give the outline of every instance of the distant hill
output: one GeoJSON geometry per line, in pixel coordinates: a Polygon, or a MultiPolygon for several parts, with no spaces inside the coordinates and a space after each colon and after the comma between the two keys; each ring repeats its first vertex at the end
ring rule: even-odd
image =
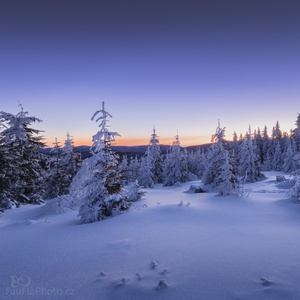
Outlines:
{"type": "MultiPolygon", "coordinates": [[[[121,156],[126,155],[130,157],[131,156],[140,156],[144,155],[147,149],[148,145],[141,145],[137,146],[111,146],[111,149],[116,152],[121,156]]],[[[82,159],[84,159],[91,156],[90,150],[90,146],[83,145],[74,147],[74,152],[80,152],[82,156],[82,159]]],[[[204,145],[199,145],[184,147],[185,148],[189,151],[194,151],[200,148],[205,149],[206,149],[211,145],[209,144],[202,144],[204,145]]],[[[169,145],[159,145],[162,154],[165,154],[170,147],[169,145]]],[[[43,148],[43,153],[50,155],[51,155],[51,152],[52,148],[43,148]]]]}

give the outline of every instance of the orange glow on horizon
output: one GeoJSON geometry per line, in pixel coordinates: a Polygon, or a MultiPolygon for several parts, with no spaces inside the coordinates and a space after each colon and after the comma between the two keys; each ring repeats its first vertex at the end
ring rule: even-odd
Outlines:
{"type": "MultiPolygon", "coordinates": [[[[117,146],[133,146],[148,145],[150,142],[150,137],[148,138],[126,138],[118,137],[112,144],[112,145],[117,146]]],[[[211,142],[211,136],[186,136],[180,137],[179,135],[179,141],[180,139],[181,146],[190,146],[197,145],[206,144],[211,142]]],[[[92,140],[87,138],[84,138],[80,139],[74,139],[74,146],[80,146],[84,145],[87,146],[91,146],[92,144],[92,140]]],[[[171,137],[161,138],[159,136],[159,144],[164,145],[171,145],[175,139],[175,137],[171,137]]],[[[46,141],[47,148],[48,147],[53,147],[53,141],[46,141]]],[[[63,143],[60,143],[60,146],[63,146],[63,143]]]]}

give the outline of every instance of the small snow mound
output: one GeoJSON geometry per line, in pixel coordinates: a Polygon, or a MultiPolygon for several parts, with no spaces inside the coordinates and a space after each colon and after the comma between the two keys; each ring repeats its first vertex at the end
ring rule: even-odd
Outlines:
{"type": "Polygon", "coordinates": [[[260,279],[261,285],[266,286],[268,286],[272,284],[273,283],[269,280],[263,277],[261,278],[260,279]]]}
{"type": "Polygon", "coordinates": [[[188,193],[206,193],[206,191],[198,185],[190,185],[190,188],[185,192],[188,193]]]}
{"type": "Polygon", "coordinates": [[[178,206],[183,206],[183,201],[179,201],[181,202],[176,205],[178,206]]]}
{"type": "Polygon", "coordinates": [[[164,269],[161,273],[163,275],[167,274],[168,273],[168,269],[164,269]]]}
{"type": "Polygon", "coordinates": [[[162,279],[162,281],[161,279],[156,287],[156,290],[160,290],[164,289],[168,287],[168,285],[165,280],[162,279]]]}
{"type": "Polygon", "coordinates": [[[28,219],[28,220],[25,221],[25,224],[29,225],[38,224],[40,223],[40,221],[28,219]]]}
{"type": "Polygon", "coordinates": [[[286,179],[284,175],[277,175],[276,177],[276,181],[281,182],[285,181],[286,179]]]}

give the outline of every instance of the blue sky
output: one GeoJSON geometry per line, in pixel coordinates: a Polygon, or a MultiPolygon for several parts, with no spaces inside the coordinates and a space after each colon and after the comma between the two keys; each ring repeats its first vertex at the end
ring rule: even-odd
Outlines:
{"type": "Polygon", "coordinates": [[[117,144],[143,144],[148,143],[154,124],[161,143],[170,144],[178,131],[182,145],[193,145],[208,142],[220,119],[222,127],[226,127],[226,138],[231,139],[234,131],[245,134],[250,124],[253,130],[266,125],[270,134],[277,120],[284,132],[295,127],[300,97],[300,30],[300,1],[238,0],[181,1],[171,0],[132,1],[120,0],[101,1],[55,0],[2,0],[0,6],[0,110],[17,114],[19,101],[28,113],[43,120],[36,128],[43,130],[47,143],[51,144],[56,136],[62,144],[68,131],[73,136],[76,144],[90,144],[92,136],[98,131],[98,125],[90,119],[104,100],[107,109],[113,116],[110,122],[112,130],[120,133],[117,144]]]}

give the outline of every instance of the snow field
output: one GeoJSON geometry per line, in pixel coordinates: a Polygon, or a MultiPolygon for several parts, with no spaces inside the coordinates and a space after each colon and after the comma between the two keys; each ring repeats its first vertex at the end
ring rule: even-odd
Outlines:
{"type": "Polygon", "coordinates": [[[300,207],[285,196],[286,190],[279,188],[275,179],[277,172],[266,172],[267,180],[247,185],[251,190],[248,198],[239,198],[231,196],[222,197],[214,193],[192,194],[186,192],[192,184],[199,184],[199,182],[189,182],[179,186],[167,187],[156,185],[154,189],[148,189],[144,199],[133,204],[131,209],[118,216],[102,221],[90,224],[81,224],[76,210],[60,214],[56,211],[46,213],[41,206],[24,206],[18,209],[8,210],[0,218],[0,255],[1,259],[0,282],[0,299],[99,299],[103,300],[116,299],[166,299],[171,300],[226,299],[300,299],[300,260],[299,256],[300,242],[300,207]]]}

